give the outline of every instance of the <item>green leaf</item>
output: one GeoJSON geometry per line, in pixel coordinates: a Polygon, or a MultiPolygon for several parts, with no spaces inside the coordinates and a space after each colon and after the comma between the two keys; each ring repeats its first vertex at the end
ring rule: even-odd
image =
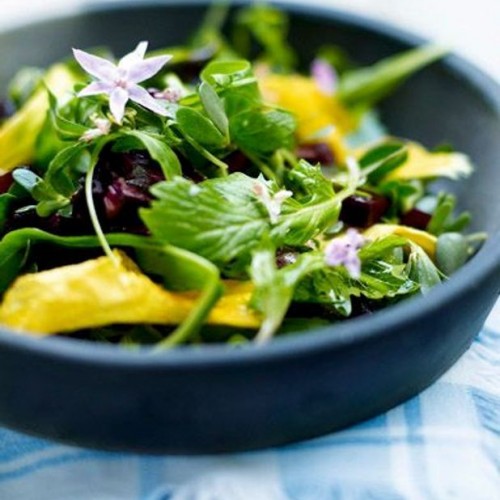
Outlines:
{"type": "Polygon", "coordinates": [[[446,232],[457,232],[462,230],[469,224],[471,217],[468,212],[463,212],[456,218],[452,217],[456,206],[456,197],[452,194],[442,192],[438,194],[435,207],[433,211],[431,219],[427,227],[427,231],[438,236],[439,235],[446,232]]]}
{"type": "Polygon", "coordinates": [[[182,170],[180,162],[176,154],[162,137],[144,131],[136,130],[131,130],[124,133],[122,137],[131,137],[137,139],[148,152],[152,159],[158,162],[166,179],[171,179],[182,174],[182,170]]]}
{"type": "Polygon", "coordinates": [[[217,264],[222,265],[248,254],[270,226],[268,215],[260,205],[252,190],[255,180],[238,172],[222,179],[213,179],[197,184],[183,178],[177,178],[170,182],[157,183],[151,190],[157,199],[152,202],[151,208],[141,210],[140,215],[154,236],[158,239],[189,250],[206,258],[217,264]]]}
{"type": "Polygon", "coordinates": [[[446,48],[436,45],[425,45],[382,60],[369,67],[359,69],[347,72],[341,77],[337,97],[346,104],[352,106],[371,106],[385,97],[390,93],[400,84],[411,75],[424,67],[441,58],[449,52],[446,48]]]}
{"type": "Polygon", "coordinates": [[[13,171],[13,180],[30,193],[34,200],[38,202],[36,208],[38,216],[45,217],[50,215],[59,209],[64,207],[70,204],[70,200],[66,197],[58,193],[52,188],[50,184],[45,181],[33,172],[27,169],[20,168],[13,171]]]}
{"type": "Polygon", "coordinates": [[[78,187],[79,180],[83,174],[87,171],[90,166],[91,156],[87,145],[81,142],[77,142],[68,146],[57,154],[50,163],[45,176],[45,181],[52,186],[54,190],[63,195],[68,197],[72,195],[78,187]]]}
{"type": "Polygon", "coordinates": [[[360,167],[370,183],[374,185],[378,184],[386,176],[405,162],[408,157],[408,151],[406,146],[403,142],[390,140],[377,145],[370,149],[360,158],[359,163],[360,167]]]}
{"type": "Polygon", "coordinates": [[[406,245],[408,239],[394,235],[390,235],[385,237],[379,238],[364,245],[359,251],[359,257],[364,262],[384,258],[395,249],[406,245]]]}
{"type": "Polygon", "coordinates": [[[297,302],[310,303],[329,304],[341,317],[349,317],[352,312],[351,296],[354,295],[354,290],[348,276],[339,268],[328,268],[326,267],[313,273],[302,281],[297,288],[294,295],[293,300],[297,302]]]}
{"type": "Polygon", "coordinates": [[[411,294],[415,292],[419,289],[418,284],[422,284],[405,271],[405,265],[395,265],[380,259],[363,263],[362,272],[358,285],[359,293],[367,298],[375,300],[380,300],[386,298],[392,298],[398,296],[411,294]]]}
{"type": "Polygon", "coordinates": [[[437,238],[436,253],[436,262],[439,269],[447,276],[449,276],[464,265],[468,259],[469,255],[469,250],[467,241],[465,237],[459,233],[443,233],[437,238]]]}
{"type": "MultiPolygon", "coordinates": [[[[311,194],[299,200],[290,198],[283,202],[281,213],[276,224],[272,224],[266,208],[253,191],[255,184],[260,181],[240,173],[231,174],[227,177],[207,180],[197,184],[182,178],[156,184],[151,190],[156,198],[150,208],[142,209],[140,214],[146,225],[157,239],[194,252],[221,266],[234,262],[248,262],[250,254],[260,242],[264,234],[269,233],[273,244],[302,245],[337,221],[341,202],[334,193],[330,181],[317,174],[319,169],[305,163],[301,165],[304,172],[317,173],[311,178],[304,178],[310,183],[307,187],[311,194]]],[[[270,197],[279,190],[275,184],[268,183],[270,197]]]]}
{"type": "Polygon", "coordinates": [[[291,149],[294,143],[294,136],[296,125],[295,118],[288,112],[279,110],[263,111],[251,109],[234,115],[230,120],[229,124],[232,139],[242,150],[258,157],[271,155],[278,149],[282,148],[291,149]]]}
{"type": "Polygon", "coordinates": [[[48,94],[50,108],[50,119],[55,130],[62,139],[70,139],[77,140],[87,131],[88,127],[79,123],[69,120],[61,115],[58,108],[58,102],[56,97],[53,93],[49,91],[48,94]]]}
{"type": "Polygon", "coordinates": [[[216,60],[209,63],[202,71],[200,75],[203,82],[207,82],[211,85],[223,87],[225,88],[237,83],[241,86],[241,82],[250,79],[256,86],[256,81],[253,75],[251,62],[244,60],[216,60]]]}
{"type": "Polygon", "coordinates": [[[424,186],[422,180],[412,180],[408,181],[394,180],[389,181],[384,181],[379,185],[377,187],[381,194],[389,198],[391,202],[389,210],[388,217],[396,218],[402,213],[404,213],[412,209],[424,194],[424,186]]]}
{"type": "Polygon", "coordinates": [[[301,245],[330,227],[338,221],[342,199],[352,193],[348,188],[341,192],[335,193],[331,182],[323,176],[320,167],[311,165],[302,159],[291,170],[287,171],[284,179],[285,187],[294,193],[294,197],[290,199],[282,206],[282,224],[286,234],[284,243],[292,246],[301,245]]]}
{"type": "Polygon", "coordinates": [[[411,280],[406,271],[406,267],[402,264],[402,260],[394,257],[395,251],[406,244],[406,240],[395,236],[388,236],[367,244],[358,252],[362,262],[362,271],[359,279],[352,279],[343,267],[324,267],[306,278],[299,286],[293,299],[299,302],[310,302],[330,305],[342,317],[349,317],[352,312],[351,298],[363,296],[371,300],[391,300],[415,293],[419,288],[418,284],[411,280]]]}
{"type": "Polygon", "coordinates": [[[227,139],[208,118],[198,111],[192,108],[184,107],[180,107],[176,114],[176,120],[183,134],[189,137],[204,147],[211,149],[220,149],[227,145],[227,139]]]}
{"type": "Polygon", "coordinates": [[[224,137],[229,141],[229,122],[224,110],[224,104],[212,86],[206,82],[202,82],[199,89],[199,94],[204,108],[209,117],[224,137]]]}
{"type": "MultiPolygon", "coordinates": [[[[208,64],[203,70],[200,75],[203,82],[211,84],[223,100],[225,113],[229,118],[245,110],[255,108],[260,109],[262,106],[262,101],[257,81],[253,74],[250,62],[245,60],[217,60],[208,64]]],[[[182,104],[185,104],[183,99],[182,104]]]]}
{"type": "Polygon", "coordinates": [[[285,13],[269,5],[257,4],[241,10],[237,19],[237,24],[240,29],[235,40],[236,48],[247,56],[251,47],[249,42],[247,33],[251,35],[264,49],[264,54],[265,59],[281,71],[290,71],[295,64],[296,58],[294,53],[288,42],[288,18],[285,13]]]}
{"type": "Polygon", "coordinates": [[[8,192],[0,195],[0,231],[3,231],[12,207],[13,202],[18,199],[16,196],[8,192]]]}
{"type": "Polygon", "coordinates": [[[157,349],[165,349],[187,341],[198,331],[213,307],[223,292],[218,269],[208,261],[197,255],[182,249],[167,245],[168,246],[136,248],[137,258],[142,269],[151,274],[160,275],[163,279],[163,283],[167,288],[177,290],[201,290],[202,292],[195,307],[183,323],[170,335],[164,340],[158,343],[157,349]]]}
{"type": "Polygon", "coordinates": [[[411,244],[411,251],[407,265],[407,272],[411,279],[420,285],[421,292],[424,294],[428,293],[432,288],[441,282],[441,277],[439,271],[424,250],[419,246],[415,244],[411,244]]]}

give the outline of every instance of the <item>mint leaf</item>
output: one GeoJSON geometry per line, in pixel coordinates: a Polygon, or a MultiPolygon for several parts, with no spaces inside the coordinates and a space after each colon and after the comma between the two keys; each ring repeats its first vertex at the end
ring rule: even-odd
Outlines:
{"type": "Polygon", "coordinates": [[[151,191],[157,199],[152,202],[151,208],[141,210],[140,215],[149,229],[156,238],[200,255],[219,265],[223,265],[243,256],[248,256],[252,249],[270,227],[268,215],[255,196],[252,190],[255,180],[241,173],[237,173],[221,179],[212,179],[196,184],[184,178],[176,178],[172,181],[159,183],[154,186],[151,191]]]}
{"type": "Polygon", "coordinates": [[[294,142],[294,135],[296,124],[294,117],[287,111],[276,110],[266,111],[251,109],[237,114],[232,117],[229,122],[231,137],[234,142],[244,151],[259,157],[265,157],[270,155],[278,149],[282,148],[291,149],[294,142]]]}

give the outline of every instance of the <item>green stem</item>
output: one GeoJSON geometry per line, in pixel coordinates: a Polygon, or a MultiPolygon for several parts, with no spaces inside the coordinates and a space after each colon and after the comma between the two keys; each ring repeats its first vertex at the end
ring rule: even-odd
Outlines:
{"type": "Polygon", "coordinates": [[[100,224],[94,202],[92,190],[93,175],[97,161],[93,161],[85,177],[85,196],[92,225],[101,246],[104,252],[112,261],[117,267],[119,263],[108,242],[100,224]]]}
{"type": "Polygon", "coordinates": [[[276,182],[278,182],[278,180],[276,174],[270,167],[260,160],[257,157],[246,151],[242,151],[248,158],[251,162],[255,164],[264,175],[267,179],[272,180],[276,182]]]}
{"type": "Polygon", "coordinates": [[[220,177],[224,177],[228,175],[228,165],[204,148],[199,145],[198,143],[187,136],[184,136],[187,141],[198,153],[217,167],[219,171],[220,177]]]}
{"type": "Polygon", "coordinates": [[[178,266],[174,272],[178,273],[177,279],[184,275],[183,283],[191,288],[194,286],[198,287],[202,282],[201,293],[196,303],[184,321],[166,338],[158,343],[155,347],[153,352],[163,351],[179,344],[185,343],[197,333],[222,293],[222,287],[220,281],[220,275],[217,267],[208,261],[195,254],[179,248],[166,245],[163,249],[163,255],[164,265],[172,267],[175,263],[178,266]],[[190,283],[188,281],[195,279],[190,283]]]}

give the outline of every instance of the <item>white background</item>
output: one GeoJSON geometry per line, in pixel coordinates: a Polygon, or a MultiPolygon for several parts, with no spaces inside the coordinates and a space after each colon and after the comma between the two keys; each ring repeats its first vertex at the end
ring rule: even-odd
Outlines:
{"type": "MultiPolygon", "coordinates": [[[[293,2],[312,5],[317,4],[327,5],[352,11],[380,19],[395,24],[432,39],[446,43],[469,58],[500,80],[500,0],[287,0],[293,2]]],[[[0,0],[0,29],[26,22],[28,19],[49,17],[57,13],[62,14],[77,10],[86,4],[110,2],[123,0],[0,0]]],[[[191,0],[185,0],[187,4],[191,0]]]]}

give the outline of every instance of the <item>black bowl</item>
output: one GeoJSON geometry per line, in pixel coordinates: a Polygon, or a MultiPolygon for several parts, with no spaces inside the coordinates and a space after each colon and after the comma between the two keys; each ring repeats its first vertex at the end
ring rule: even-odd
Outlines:
{"type": "MultiPolygon", "coordinates": [[[[392,133],[418,140],[430,146],[447,140],[472,157],[478,169],[470,180],[453,185],[463,205],[474,213],[474,228],[488,231],[490,238],[476,256],[448,282],[436,288],[428,296],[415,298],[375,314],[277,340],[266,346],[180,348],[158,355],[62,338],[38,340],[0,331],[0,422],[21,431],[79,445],[109,449],[148,452],[203,453],[254,449],[283,444],[324,434],[383,412],[427,387],[459,358],[481,327],[500,290],[500,203],[497,196],[500,183],[500,88],[470,64],[454,55],[420,73],[382,105],[382,116],[392,133]]],[[[126,53],[138,40],[148,39],[154,47],[182,42],[202,18],[203,6],[177,2],[106,7],[0,34],[0,89],[17,68],[27,64],[44,65],[69,54],[71,46],[111,45],[119,53],[126,53]]],[[[383,25],[327,9],[289,5],[292,23],[291,38],[304,61],[311,57],[315,48],[324,43],[341,43],[360,63],[369,63],[422,42],[418,39],[383,25]]]]}

